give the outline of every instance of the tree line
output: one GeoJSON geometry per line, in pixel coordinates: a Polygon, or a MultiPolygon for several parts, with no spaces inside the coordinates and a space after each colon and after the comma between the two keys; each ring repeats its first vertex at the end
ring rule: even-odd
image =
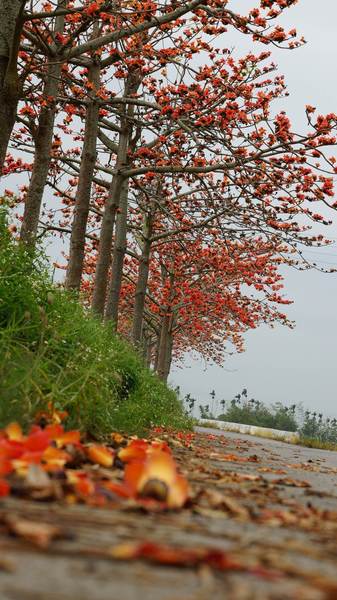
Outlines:
{"type": "Polygon", "coordinates": [[[302,43],[295,30],[284,31],[277,18],[297,0],[262,0],[242,16],[224,0],[160,1],[119,0],[27,2],[23,0],[2,0],[0,6],[0,157],[2,174],[18,225],[12,224],[12,233],[31,248],[46,235],[58,236],[66,242],[65,287],[77,294],[103,320],[131,340],[163,380],[167,379],[173,358],[180,359],[188,350],[222,363],[226,352],[243,349],[243,333],[261,323],[291,325],[282,307],[291,302],[282,295],[282,264],[291,265],[300,269],[312,266],[302,257],[302,248],[328,243],[317,224],[328,224],[326,209],[335,208],[333,185],[336,162],[328,148],[336,144],[337,115],[320,115],[313,106],[306,105],[307,131],[296,133],[286,113],[277,109],[288,90],[271,57],[273,45],[294,49],[302,43]],[[250,37],[258,49],[238,58],[231,48],[231,31],[250,37]]]}

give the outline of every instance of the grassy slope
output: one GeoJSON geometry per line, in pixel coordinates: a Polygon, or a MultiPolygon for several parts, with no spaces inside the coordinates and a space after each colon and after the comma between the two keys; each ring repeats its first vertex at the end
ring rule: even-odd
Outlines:
{"type": "Polygon", "coordinates": [[[83,309],[74,297],[53,286],[43,259],[37,255],[33,257],[13,242],[7,232],[5,210],[0,208],[0,427],[15,419],[26,425],[32,420],[36,411],[45,409],[50,399],[58,409],[66,409],[70,414],[69,425],[99,436],[116,429],[131,432],[141,433],[153,424],[182,428],[189,427],[189,422],[176,395],[152,373],[143,367],[141,361],[131,347],[112,333],[108,326],[104,326],[88,312],[83,309]]]}

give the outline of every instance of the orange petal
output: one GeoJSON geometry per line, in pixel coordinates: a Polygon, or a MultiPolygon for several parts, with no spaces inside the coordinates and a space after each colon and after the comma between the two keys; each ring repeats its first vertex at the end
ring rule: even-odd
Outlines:
{"type": "Polygon", "coordinates": [[[169,454],[171,454],[171,450],[166,441],[157,440],[153,440],[149,449],[149,451],[154,450],[160,450],[169,454]]]}
{"type": "Polygon", "coordinates": [[[122,498],[129,498],[133,495],[129,487],[122,483],[110,481],[103,481],[101,484],[103,488],[104,488],[112,492],[118,496],[122,498]]]}
{"type": "Polygon", "coordinates": [[[144,440],[140,440],[136,439],[138,440],[133,440],[129,443],[127,447],[121,448],[118,452],[118,456],[123,462],[127,463],[133,460],[143,460],[145,457],[148,450],[149,446],[148,442],[144,440]]]}
{"type": "Polygon", "coordinates": [[[171,508],[180,508],[184,506],[186,502],[189,497],[190,492],[188,482],[183,476],[178,474],[175,479],[174,483],[169,486],[167,501],[167,505],[171,508]]]}
{"type": "Polygon", "coordinates": [[[13,471],[13,467],[11,461],[10,461],[6,459],[1,459],[0,457],[0,476],[6,475],[13,471]]]}
{"type": "Polygon", "coordinates": [[[10,491],[10,487],[8,483],[5,480],[1,479],[0,480],[0,497],[3,497],[9,495],[10,491]]]}
{"type": "Polygon", "coordinates": [[[146,559],[156,563],[169,565],[192,566],[199,563],[202,556],[202,550],[201,552],[193,548],[184,548],[174,547],[167,545],[148,542],[142,542],[138,544],[137,557],[146,559]]]}
{"type": "Polygon", "coordinates": [[[128,464],[125,469],[125,482],[135,494],[142,495],[166,502],[169,508],[178,508],[184,506],[189,494],[189,487],[187,481],[183,476],[178,474],[176,464],[172,456],[165,452],[154,450],[149,453],[144,461],[134,461],[128,464]]]}
{"type": "Polygon", "coordinates": [[[79,431],[77,431],[73,430],[73,431],[64,432],[63,434],[55,438],[58,447],[63,447],[69,444],[76,445],[80,444],[80,439],[81,435],[79,431]]]}
{"type": "Polygon", "coordinates": [[[149,453],[144,464],[144,479],[157,479],[164,482],[168,485],[171,485],[176,477],[177,473],[177,469],[176,464],[172,456],[166,453],[158,450],[154,450],[149,453]]]}
{"type": "Polygon", "coordinates": [[[95,487],[92,481],[91,482],[89,478],[80,478],[76,483],[74,487],[75,487],[76,492],[83,496],[87,497],[93,495],[95,491],[95,487]]]}
{"type": "Polygon", "coordinates": [[[101,445],[92,445],[85,449],[91,462],[96,463],[102,466],[107,467],[112,467],[114,459],[114,455],[113,451],[109,448],[105,446],[101,445]]]}
{"type": "Polygon", "coordinates": [[[50,439],[55,440],[64,434],[64,429],[62,425],[58,424],[50,424],[46,426],[45,430],[48,434],[50,438],[50,439]]]}
{"type": "Polygon", "coordinates": [[[109,555],[113,557],[114,559],[119,560],[130,560],[135,559],[139,557],[139,548],[140,544],[137,542],[125,542],[120,544],[116,545],[109,549],[109,555]]]}
{"type": "Polygon", "coordinates": [[[4,439],[0,439],[0,457],[11,459],[15,459],[20,457],[24,453],[25,449],[21,442],[14,441],[3,438],[4,439]]]}
{"type": "Polygon", "coordinates": [[[89,478],[87,473],[84,471],[80,471],[73,469],[66,469],[66,475],[68,483],[73,486],[75,491],[82,496],[88,496],[93,495],[95,491],[95,487],[93,483],[89,478]]]}
{"type": "Polygon", "coordinates": [[[45,429],[49,436],[51,440],[55,441],[58,447],[62,447],[68,444],[78,445],[80,443],[80,439],[81,435],[79,431],[75,430],[71,431],[64,431],[64,427],[60,424],[49,424],[45,429]]]}
{"type": "Polygon", "coordinates": [[[9,440],[14,441],[22,441],[24,438],[21,427],[18,423],[14,422],[8,425],[5,429],[5,431],[9,440]]]}
{"type": "Polygon", "coordinates": [[[35,452],[38,451],[44,451],[48,446],[50,442],[50,437],[47,431],[43,430],[39,428],[35,428],[29,435],[24,442],[24,445],[27,450],[35,452]]]}
{"type": "Polygon", "coordinates": [[[55,447],[49,446],[44,452],[42,458],[48,465],[52,465],[57,466],[61,468],[71,459],[71,455],[66,452],[55,447]]]}
{"type": "Polygon", "coordinates": [[[137,492],[141,490],[143,479],[145,479],[146,484],[146,476],[144,462],[140,461],[134,461],[127,464],[125,468],[124,476],[124,480],[127,485],[132,493],[136,494],[137,492]]]}
{"type": "Polygon", "coordinates": [[[153,451],[148,455],[144,461],[133,461],[126,466],[125,471],[125,480],[128,485],[137,492],[141,493],[144,487],[149,480],[158,480],[168,485],[169,485],[174,481],[176,474],[176,466],[172,457],[165,452],[157,451],[153,451]]]}
{"type": "Polygon", "coordinates": [[[85,477],[87,476],[85,472],[73,469],[66,469],[66,475],[68,483],[72,485],[75,485],[81,477],[85,477]]]}
{"type": "Polygon", "coordinates": [[[119,446],[125,443],[126,441],[124,436],[117,432],[113,432],[112,434],[111,432],[111,439],[113,443],[117,446],[119,446]]]}

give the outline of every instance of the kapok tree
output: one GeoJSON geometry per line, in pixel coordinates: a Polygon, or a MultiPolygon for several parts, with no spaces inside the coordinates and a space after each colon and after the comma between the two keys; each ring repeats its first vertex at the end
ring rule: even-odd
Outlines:
{"type": "MultiPolygon", "coordinates": [[[[231,349],[242,350],[242,335],[247,329],[256,327],[261,322],[272,324],[277,321],[289,324],[284,314],[277,307],[290,302],[278,293],[282,287],[282,278],[278,271],[279,261],[277,254],[281,249],[259,239],[252,241],[232,242],[214,237],[212,242],[205,243],[204,236],[200,234],[193,237],[187,236],[184,243],[182,237],[174,242],[167,242],[153,251],[150,269],[144,314],[145,328],[144,342],[150,342],[156,354],[154,363],[161,377],[167,378],[173,354],[178,359],[188,350],[199,352],[208,360],[223,361],[227,341],[231,349]]],[[[136,288],[137,272],[137,262],[132,257],[127,260],[121,306],[121,325],[133,315],[132,295],[136,288]]]]}
{"type": "MultiPolygon", "coordinates": [[[[236,64],[231,57],[214,61],[213,67],[196,73],[196,81],[207,79],[205,84],[194,83],[157,90],[153,79],[146,84],[154,87],[158,102],[153,104],[135,98],[133,103],[145,104],[154,109],[154,116],[147,118],[148,131],[156,131],[156,138],[148,144],[141,137],[132,157],[134,166],[117,170],[121,179],[139,178],[140,184],[151,181],[161,174],[174,174],[176,182],[172,185],[181,189],[195,180],[203,173],[213,173],[213,186],[218,199],[230,189],[231,209],[238,210],[246,224],[246,229],[264,227],[271,235],[276,233],[295,247],[297,242],[310,244],[315,242],[315,237],[303,236],[303,227],[295,220],[295,216],[303,215],[312,220],[321,220],[321,216],[309,208],[308,202],[318,201],[331,194],[332,177],[319,175],[312,163],[313,147],[316,154],[326,145],[335,143],[335,138],[330,134],[336,125],[336,117],[332,114],[311,122],[312,132],[305,136],[297,135],[290,130],[290,123],[284,113],[270,117],[271,101],[284,93],[283,79],[276,78],[275,84],[269,79],[262,79],[272,68],[259,66],[266,57],[264,53],[259,57],[250,56],[236,64]],[[171,122],[173,130],[167,136],[160,131],[168,127],[171,122]],[[214,76],[219,69],[223,79],[214,76]],[[158,125],[158,110],[162,118],[158,125]],[[215,148],[211,153],[207,148],[215,148]],[[230,78],[229,69],[233,72],[230,78]]],[[[123,208],[123,241],[125,254],[126,225],[127,213],[123,208]]],[[[114,302],[113,316],[117,321],[118,292],[114,302]]],[[[334,170],[333,161],[326,159],[331,174],[334,170]]],[[[119,260],[118,275],[120,281],[122,260],[119,260]]],[[[103,173],[110,170],[103,166],[103,173]]]]}
{"type": "MultiPolygon", "coordinates": [[[[124,11],[122,6],[117,12],[104,2],[86,2],[79,7],[65,0],[55,2],[36,4],[33,10],[22,3],[22,14],[18,25],[10,63],[14,67],[16,79],[21,81],[19,88],[26,99],[30,99],[35,106],[41,104],[41,110],[34,132],[36,158],[28,191],[25,198],[26,204],[22,230],[22,239],[35,237],[50,158],[57,100],[60,90],[60,78],[71,68],[82,67],[89,68],[94,56],[99,54],[102,69],[107,69],[120,58],[129,59],[124,47],[117,46],[123,40],[129,40],[135,36],[151,30],[151,41],[147,51],[164,64],[163,56],[151,45],[157,31],[170,39],[172,47],[166,48],[166,58],[179,52],[184,45],[177,40],[178,32],[184,31],[185,15],[189,15],[192,25],[186,32],[187,39],[206,28],[208,33],[219,35],[230,25],[245,33],[255,36],[266,42],[277,43],[290,39],[290,45],[294,45],[293,33],[287,36],[280,28],[266,29],[267,23],[276,17],[285,8],[294,2],[271,4],[279,7],[269,11],[270,6],[261,3],[262,12],[257,8],[246,16],[241,16],[212,1],[205,3],[194,1],[189,3],[157,5],[153,3],[139,7],[133,3],[124,11]],[[33,88],[37,89],[35,77],[40,77],[44,84],[37,94],[30,94],[28,89],[23,90],[23,82],[31,77],[30,73],[34,73],[33,88]]],[[[69,287],[78,287],[78,282],[70,282],[69,287]]]]}

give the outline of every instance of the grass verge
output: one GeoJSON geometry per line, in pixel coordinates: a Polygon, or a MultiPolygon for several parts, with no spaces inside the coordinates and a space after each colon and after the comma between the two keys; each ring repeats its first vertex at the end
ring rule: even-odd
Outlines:
{"type": "Polygon", "coordinates": [[[319,440],[311,438],[302,437],[298,440],[297,445],[303,446],[311,448],[327,450],[333,451],[337,451],[337,444],[330,442],[326,442],[319,440]]]}
{"type": "Polygon", "coordinates": [[[31,253],[13,241],[7,229],[6,210],[0,206],[0,427],[4,427],[10,421],[15,420],[26,426],[31,422],[37,411],[45,410],[50,400],[57,409],[69,411],[68,424],[99,438],[116,429],[141,434],[153,425],[183,429],[191,427],[191,423],[174,391],[170,389],[142,364],[141,360],[130,345],[112,333],[111,327],[102,324],[79,304],[75,297],[52,284],[44,256],[40,253],[31,253]]]}

